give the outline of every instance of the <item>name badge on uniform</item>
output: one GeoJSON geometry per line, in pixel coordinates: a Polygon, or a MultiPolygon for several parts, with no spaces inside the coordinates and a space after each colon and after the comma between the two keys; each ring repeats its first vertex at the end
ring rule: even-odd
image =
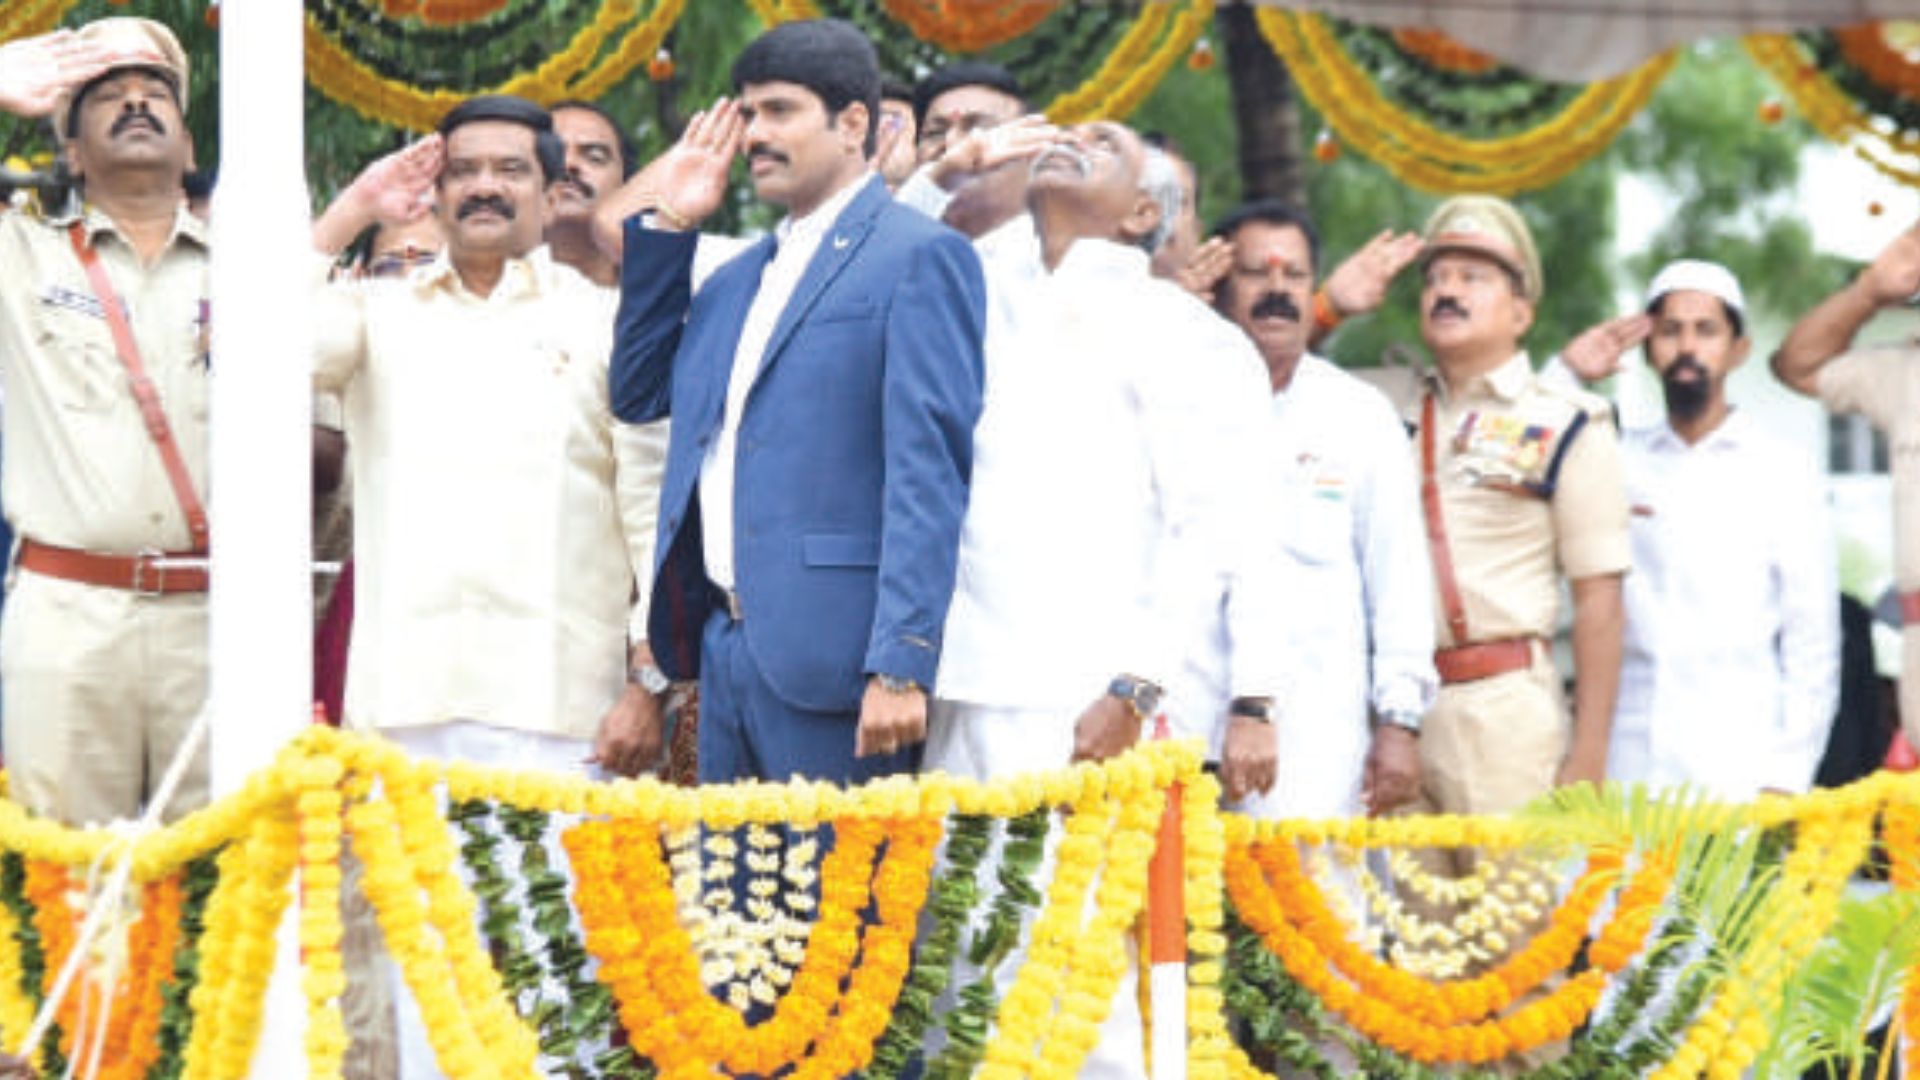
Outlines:
{"type": "Polygon", "coordinates": [[[55,284],[47,287],[39,298],[44,305],[72,311],[96,319],[104,319],[104,308],[98,298],[90,293],[66,288],[55,284]]]}

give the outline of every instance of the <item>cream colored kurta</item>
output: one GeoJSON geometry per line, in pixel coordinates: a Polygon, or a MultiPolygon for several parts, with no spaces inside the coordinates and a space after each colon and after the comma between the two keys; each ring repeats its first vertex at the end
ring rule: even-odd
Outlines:
{"type": "Polygon", "coordinates": [[[643,634],[645,597],[666,441],[664,428],[617,424],[608,407],[608,369],[617,296],[553,261],[544,247],[511,262],[491,295],[482,298],[465,288],[445,256],[408,279],[341,283],[321,288],[314,363],[315,388],[343,394],[355,501],[356,611],[344,714],[352,727],[392,728],[465,720],[527,732],[589,740],[625,685],[630,625],[643,634]]]}

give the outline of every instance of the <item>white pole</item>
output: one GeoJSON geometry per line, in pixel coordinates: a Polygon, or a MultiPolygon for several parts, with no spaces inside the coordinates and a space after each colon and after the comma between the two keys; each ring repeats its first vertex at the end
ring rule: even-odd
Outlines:
{"type": "MultiPolygon", "coordinates": [[[[233,793],[310,721],[312,700],[310,542],[310,211],[305,176],[304,73],[301,0],[247,0],[222,4],[220,44],[220,168],[212,221],[211,521],[214,560],[210,604],[211,638],[212,780],[215,797],[233,793]]],[[[299,987],[296,916],[282,921],[278,961],[267,995],[265,1023],[251,1076],[285,1080],[303,1059],[304,1004],[299,987]]]]}

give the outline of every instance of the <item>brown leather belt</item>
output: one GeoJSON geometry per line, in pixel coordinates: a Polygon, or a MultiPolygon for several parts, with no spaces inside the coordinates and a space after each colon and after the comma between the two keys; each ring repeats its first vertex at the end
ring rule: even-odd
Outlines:
{"type": "Polygon", "coordinates": [[[1920,591],[1899,593],[1899,604],[1903,627],[1913,627],[1920,628],[1920,591]]]}
{"type": "Polygon", "coordinates": [[[25,538],[21,543],[18,566],[34,573],[75,582],[154,595],[207,592],[209,585],[208,559],[205,555],[149,552],[131,556],[94,553],[42,544],[25,538]]]}
{"type": "Polygon", "coordinates": [[[1522,637],[1471,644],[1437,650],[1434,655],[1434,663],[1442,683],[1450,685],[1481,680],[1530,667],[1533,661],[1535,638],[1522,637]]]}

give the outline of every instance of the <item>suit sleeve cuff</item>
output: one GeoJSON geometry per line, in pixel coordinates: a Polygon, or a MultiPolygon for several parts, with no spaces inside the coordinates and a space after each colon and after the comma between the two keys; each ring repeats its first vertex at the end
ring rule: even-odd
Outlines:
{"type": "Polygon", "coordinates": [[[930,640],[911,635],[900,635],[870,647],[865,662],[865,672],[870,675],[884,674],[896,678],[910,680],[925,688],[932,688],[938,666],[937,644],[930,640]]]}

